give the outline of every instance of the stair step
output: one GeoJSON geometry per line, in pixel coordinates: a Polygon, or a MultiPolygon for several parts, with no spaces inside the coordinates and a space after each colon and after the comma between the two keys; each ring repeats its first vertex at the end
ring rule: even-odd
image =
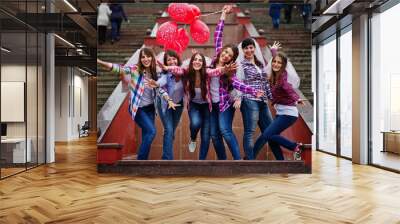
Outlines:
{"type": "Polygon", "coordinates": [[[227,160],[223,161],[205,160],[207,161],[191,160],[174,160],[170,161],[164,160],[136,160],[122,159],[114,165],[102,164],[98,164],[97,169],[99,173],[119,173],[129,175],[164,176],[225,176],[247,174],[286,173],[311,173],[310,169],[306,167],[304,161],[297,161],[293,160],[289,161],[267,161],[261,160],[245,161],[231,161],[227,160]]]}

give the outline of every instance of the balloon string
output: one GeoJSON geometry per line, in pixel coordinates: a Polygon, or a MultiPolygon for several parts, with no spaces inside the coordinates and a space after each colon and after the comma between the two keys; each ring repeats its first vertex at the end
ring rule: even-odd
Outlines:
{"type": "Polygon", "coordinates": [[[200,17],[205,16],[207,16],[219,13],[223,12],[223,10],[219,10],[221,11],[218,11],[207,14],[200,15],[200,17]]]}

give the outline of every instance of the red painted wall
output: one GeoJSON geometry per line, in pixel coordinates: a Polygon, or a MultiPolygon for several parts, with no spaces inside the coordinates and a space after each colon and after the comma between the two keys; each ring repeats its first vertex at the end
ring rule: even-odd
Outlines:
{"type": "Polygon", "coordinates": [[[129,98],[128,94],[124,101],[110,125],[110,126],[104,136],[101,143],[119,143],[124,145],[122,149],[123,155],[132,154],[136,154],[138,142],[137,144],[136,140],[137,130],[136,131],[135,123],[131,118],[130,114],[128,112],[129,98]]]}

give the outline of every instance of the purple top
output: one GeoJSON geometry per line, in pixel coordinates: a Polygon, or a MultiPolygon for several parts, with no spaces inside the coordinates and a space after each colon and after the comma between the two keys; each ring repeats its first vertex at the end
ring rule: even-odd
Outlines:
{"type": "Polygon", "coordinates": [[[250,86],[258,90],[260,90],[264,91],[267,96],[267,97],[264,96],[260,98],[257,98],[249,94],[244,94],[243,97],[253,100],[261,100],[266,101],[268,97],[268,99],[272,100],[272,95],[270,86],[268,81],[267,80],[267,75],[263,66],[257,66],[253,64],[253,63],[246,59],[244,59],[244,60],[240,62],[243,69],[245,75],[244,80],[242,80],[245,84],[250,86]]]}
{"type": "Polygon", "coordinates": [[[278,104],[290,106],[295,106],[299,98],[298,94],[295,92],[292,86],[287,80],[287,72],[285,71],[281,74],[280,78],[277,81],[275,85],[271,85],[271,89],[273,98],[272,103],[274,104],[278,104]]]}

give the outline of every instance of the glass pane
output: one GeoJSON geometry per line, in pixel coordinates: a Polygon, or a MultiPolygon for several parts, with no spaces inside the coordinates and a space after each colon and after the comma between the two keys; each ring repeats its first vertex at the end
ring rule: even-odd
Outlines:
{"type": "Polygon", "coordinates": [[[341,155],[347,157],[352,158],[352,32],[350,31],[340,36],[340,66],[341,70],[340,85],[340,104],[341,136],[341,155]]]}
{"type": "Polygon", "coordinates": [[[372,163],[398,170],[400,170],[400,101],[399,98],[400,94],[400,69],[398,59],[398,53],[400,49],[398,42],[400,34],[397,30],[393,29],[400,20],[400,3],[392,8],[380,14],[376,15],[372,18],[372,55],[372,78],[371,82],[372,92],[371,102],[372,138],[372,163]]]}
{"type": "Polygon", "coordinates": [[[38,145],[37,139],[38,125],[37,123],[38,121],[37,117],[38,113],[37,101],[38,97],[37,94],[38,86],[37,88],[38,80],[37,76],[38,72],[37,62],[38,64],[38,52],[37,45],[38,37],[36,32],[28,32],[27,34],[28,42],[27,40],[28,46],[27,79],[27,115],[27,141],[31,152],[30,155],[30,161],[28,163],[28,167],[36,166],[38,154],[37,155],[38,145]]]}
{"type": "Polygon", "coordinates": [[[38,75],[37,79],[38,83],[38,163],[41,164],[45,163],[45,63],[46,57],[45,46],[46,40],[44,34],[39,34],[38,39],[39,39],[38,52],[39,63],[38,64],[38,75]]]}
{"type": "Polygon", "coordinates": [[[333,40],[325,44],[321,45],[318,49],[318,111],[318,145],[319,149],[327,152],[336,153],[336,40],[334,37],[333,40]]]}
{"type": "MultiPolygon", "coordinates": [[[[30,144],[26,140],[25,98],[26,96],[26,36],[25,30],[14,30],[12,31],[1,29],[1,88],[1,104],[0,108],[1,112],[2,134],[1,147],[1,175],[4,177],[25,170],[26,162],[30,162],[30,144]]],[[[8,18],[2,13],[1,18],[8,18]]],[[[8,25],[2,22],[2,27],[8,25]]]]}

